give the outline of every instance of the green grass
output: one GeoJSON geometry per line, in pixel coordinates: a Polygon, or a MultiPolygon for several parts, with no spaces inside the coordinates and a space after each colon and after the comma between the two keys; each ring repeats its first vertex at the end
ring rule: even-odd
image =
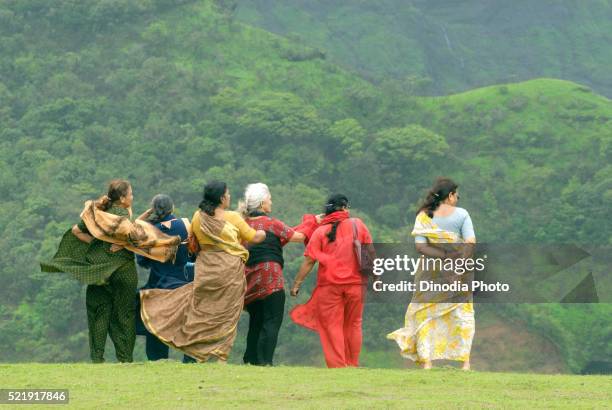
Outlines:
{"type": "Polygon", "coordinates": [[[371,369],[329,369],[298,367],[263,368],[247,366],[207,364],[184,365],[176,362],[93,365],[89,364],[32,364],[0,365],[0,387],[5,388],[45,388],[69,389],[70,405],[77,408],[142,408],[150,406],[157,408],[386,408],[604,408],[612,403],[611,376],[583,376],[466,372],[454,369],[436,369],[432,371],[371,369]]]}

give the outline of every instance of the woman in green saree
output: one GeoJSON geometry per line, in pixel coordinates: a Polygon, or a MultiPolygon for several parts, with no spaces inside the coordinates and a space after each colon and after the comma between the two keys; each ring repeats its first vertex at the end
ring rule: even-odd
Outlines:
{"type": "MultiPolygon", "coordinates": [[[[115,345],[117,361],[122,362],[132,362],[135,339],[135,297],[137,285],[137,274],[133,252],[118,244],[98,239],[91,233],[84,219],[74,226],[63,237],[57,252],[51,261],[41,263],[42,272],[66,272],[87,285],[86,302],[91,360],[95,363],[104,362],[104,350],[108,334],[115,345]]],[[[133,197],[130,182],[123,180],[112,180],[109,185],[107,194],[90,206],[119,217],[115,221],[130,220],[133,197]]]]}

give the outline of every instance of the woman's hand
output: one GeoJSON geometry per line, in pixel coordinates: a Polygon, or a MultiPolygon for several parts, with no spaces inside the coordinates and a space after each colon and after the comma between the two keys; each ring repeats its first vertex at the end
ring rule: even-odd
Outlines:
{"type": "Polygon", "coordinates": [[[293,286],[290,292],[291,296],[295,297],[299,293],[299,289],[301,285],[310,271],[311,271],[316,261],[308,256],[305,256],[301,266],[296,276],[294,281],[293,286]]]}
{"type": "Polygon", "coordinates": [[[445,259],[456,259],[463,258],[464,256],[463,252],[463,248],[458,249],[446,250],[446,254],[445,259]]]}
{"type": "Polygon", "coordinates": [[[77,225],[72,226],[72,233],[80,240],[85,243],[90,244],[94,239],[94,237],[88,234],[84,233],[79,229],[77,225]]]}
{"type": "Polygon", "coordinates": [[[297,231],[296,230],[290,239],[289,242],[297,242],[304,243],[306,236],[304,233],[297,231]]]}
{"type": "Polygon", "coordinates": [[[149,216],[153,213],[153,209],[151,208],[149,208],[139,216],[136,218],[139,220],[144,220],[148,219],[149,216]]]}
{"type": "Polygon", "coordinates": [[[448,257],[448,254],[444,248],[433,246],[427,243],[415,243],[415,247],[417,252],[425,256],[432,258],[441,258],[443,259],[448,257]]]}
{"type": "Polygon", "coordinates": [[[247,243],[254,244],[256,244],[260,243],[264,241],[266,237],[266,231],[264,230],[257,230],[255,235],[252,240],[247,243]]]}
{"type": "Polygon", "coordinates": [[[124,246],[116,244],[112,244],[110,248],[110,251],[114,253],[115,253],[125,248],[124,247],[124,246]]]}

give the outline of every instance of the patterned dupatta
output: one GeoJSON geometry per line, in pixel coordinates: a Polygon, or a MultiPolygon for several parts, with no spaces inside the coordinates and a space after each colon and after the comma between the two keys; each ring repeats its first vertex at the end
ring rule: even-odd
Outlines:
{"type": "MultiPolygon", "coordinates": [[[[426,237],[429,245],[448,250],[460,250],[464,246],[463,241],[457,233],[441,229],[425,212],[421,212],[417,216],[411,236],[421,236],[426,237]]],[[[472,302],[472,297],[471,292],[453,292],[417,291],[413,294],[413,302],[435,303],[456,302],[472,302]]],[[[415,280],[417,283],[421,281],[431,281],[437,284],[444,283],[448,283],[460,279],[467,281],[471,278],[471,274],[458,275],[454,272],[441,269],[420,269],[415,275],[415,280]]]]}
{"type": "Polygon", "coordinates": [[[169,236],[148,222],[140,220],[132,221],[123,216],[114,215],[98,209],[96,201],[88,200],[80,216],[84,222],[90,234],[97,239],[122,246],[135,253],[160,262],[166,262],[174,259],[181,240],[180,236],[169,236]]]}
{"type": "Polygon", "coordinates": [[[240,242],[239,230],[236,226],[229,222],[215,218],[202,211],[196,213],[199,222],[199,226],[202,233],[212,240],[217,248],[233,255],[239,256],[244,260],[245,264],[249,254],[247,249],[240,242]]]}
{"type": "Polygon", "coordinates": [[[421,212],[417,216],[413,230],[411,233],[412,236],[423,236],[427,238],[429,243],[433,244],[440,243],[462,243],[462,241],[458,234],[454,232],[444,230],[438,227],[433,221],[425,212],[421,212]]]}

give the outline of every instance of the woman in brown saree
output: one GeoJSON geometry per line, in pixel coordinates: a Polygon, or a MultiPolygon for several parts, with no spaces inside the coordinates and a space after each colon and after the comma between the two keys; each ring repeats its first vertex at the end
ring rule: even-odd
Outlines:
{"type": "Polygon", "coordinates": [[[238,213],[225,210],[230,206],[230,194],[225,183],[214,181],[204,187],[204,197],[192,220],[192,231],[200,246],[195,265],[195,277],[193,282],[173,290],[161,289],[149,289],[141,291],[141,316],[146,328],[160,340],[194,358],[199,362],[205,362],[212,356],[222,362],[226,362],[235,339],[238,321],[243,307],[246,284],[244,270],[248,252],[241,242],[260,243],[265,239],[265,231],[252,229],[238,213]]]}

